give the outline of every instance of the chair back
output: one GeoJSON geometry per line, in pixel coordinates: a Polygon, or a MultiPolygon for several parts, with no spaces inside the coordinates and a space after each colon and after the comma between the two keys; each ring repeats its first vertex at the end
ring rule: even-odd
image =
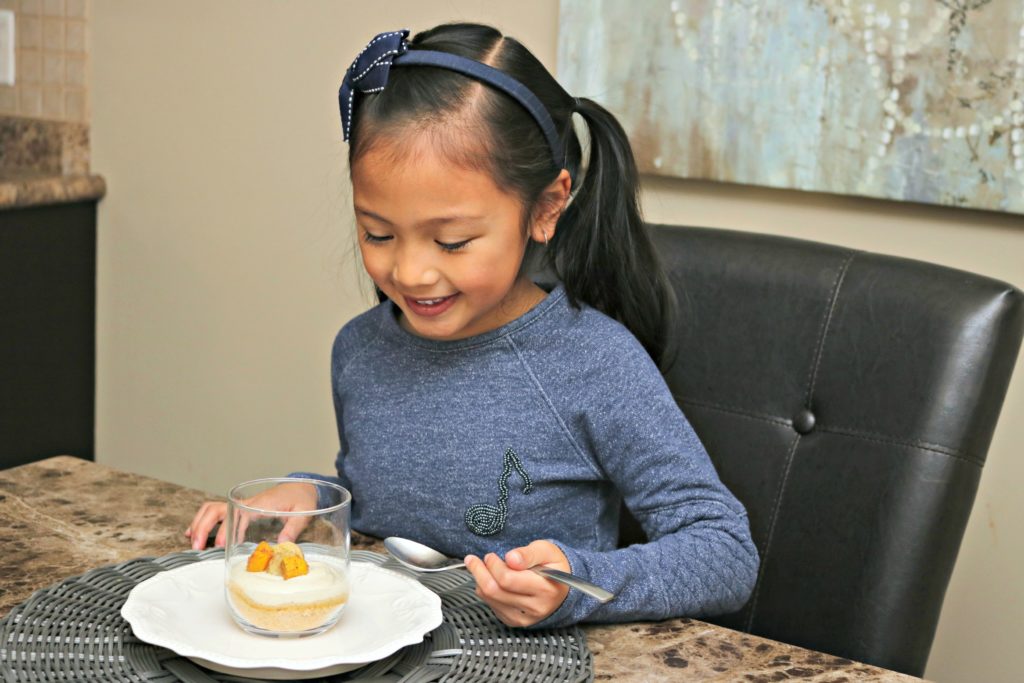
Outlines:
{"type": "Polygon", "coordinates": [[[923,673],[950,577],[1024,331],[1024,300],[1017,288],[988,278],[926,263],[782,237],[712,229],[652,225],[652,235],[677,297],[676,361],[667,374],[669,386],[707,448],[725,484],[746,505],[762,563],[756,589],[743,611],[711,621],[748,632],[915,675],[923,673]]]}

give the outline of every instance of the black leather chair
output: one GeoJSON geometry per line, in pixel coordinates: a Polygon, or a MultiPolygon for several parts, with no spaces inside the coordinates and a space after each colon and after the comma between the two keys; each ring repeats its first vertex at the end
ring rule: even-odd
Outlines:
{"type": "Polygon", "coordinates": [[[740,630],[919,676],[923,673],[950,577],[1024,330],[1024,298],[1016,288],[981,276],[921,262],[782,237],[709,229],[652,225],[652,233],[678,299],[677,340],[680,352],[666,379],[705,444],[724,482],[746,504],[763,564],[755,592],[743,611],[713,621],[740,630]]]}

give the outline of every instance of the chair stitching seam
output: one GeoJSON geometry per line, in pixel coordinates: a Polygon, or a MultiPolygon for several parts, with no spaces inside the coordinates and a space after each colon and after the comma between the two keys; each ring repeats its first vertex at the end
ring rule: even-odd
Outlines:
{"type": "Polygon", "coordinates": [[[812,406],[811,402],[825,342],[830,325],[838,299],[839,292],[850,264],[858,252],[852,252],[847,257],[839,269],[831,289],[829,306],[826,315],[823,319],[816,344],[816,350],[809,377],[805,405],[808,409],[812,406]]]}
{"type": "Polygon", "coordinates": [[[682,403],[724,412],[733,413],[742,417],[748,418],[788,427],[792,426],[792,420],[754,413],[743,409],[690,398],[674,396],[675,400],[682,403]]]}
{"type": "Polygon", "coordinates": [[[786,464],[773,507],[770,524],[764,551],[760,559],[760,564],[753,594],[750,601],[750,610],[745,630],[750,633],[756,611],[756,606],[759,599],[763,576],[769,555],[776,525],[777,517],[781,502],[788,479],[789,474],[801,436],[797,432],[789,450],[787,457],[786,464]]]}
{"type": "Polygon", "coordinates": [[[980,467],[984,466],[984,461],[974,455],[943,446],[926,442],[911,440],[902,440],[881,434],[837,427],[819,425],[814,430],[830,433],[849,436],[875,442],[912,447],[972,463],[980,467]]]}
{"type": "MultiPolygon", "coordinates": [[[[797,433],[790,447],[782,477],[773,506],[765,547],[761,559],[754,591],[750,601],[750,610],[747,618],[746,631],[750,632],[754,621],[765,569],[769,557],[779,510],[797,448],[802,435],[797,433]]],[[[837,272],[831,288],[829,304],[819,330],[815,351],[808,379],[808,386],[805,398],[805,406],[810,409],[813,392],[827,334],[838,297],[838,293],[848,268],[857,252],[851,252],[841,265],[837,272]]]]}

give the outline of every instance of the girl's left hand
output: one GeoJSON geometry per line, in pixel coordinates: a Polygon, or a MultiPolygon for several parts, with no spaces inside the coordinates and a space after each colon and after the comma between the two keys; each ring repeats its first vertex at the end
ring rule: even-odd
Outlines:
{"type": "Polygon", "coordinates": [[[465,558],[466,566],[476,580],[476,594],[489,605],[502,622],[513,627],[529,626],[539,622],[557,610],[570,590],[567,586],[549,580],[530,570],[532,566],[542,566],[569,571],[570,565],[564,553],[552,542],[537,540],[527,546],[510,550],[505,556],[504,560],[494,553],[487,554],[483,559],[470,555],[465,558]]]}

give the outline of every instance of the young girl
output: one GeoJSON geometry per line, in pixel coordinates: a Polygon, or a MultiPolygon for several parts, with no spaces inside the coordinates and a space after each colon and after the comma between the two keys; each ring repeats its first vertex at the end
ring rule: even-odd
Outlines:
{"type": "MultiPolygon", "coordinates": [[[[378,35],[347,72],[339,96],[363,263],[383,302],[344,325],[332,348],[332,380],[340,443],[336,478],[302,473],[302,477],[337,481],[353,492],[352,527],[369,535],[410,537],[452,556],[465,557],[481,598],[510,626],[558,626],[583,621],[647,620],[734,612],[746,602],[756,579],[758,563],[744,508],[721,483],[703,447],[674,401],[657,367],[669,361],[666,344],[671,297],[639,213],[635,164],[627,138],[613,116],[595,102],[569,96],[523,45],[484,25],[437,26],[407,42],[405,31],[378,35]],[[570,571],[618,594],[606,605],[528,570],[537,564],[570,571]],[[616,549],[620,503],[624,500],[651,542],[616,549]],[[547,292],[529,276],[540,265],[559,282],[547,292]],[[587,124],[589,161],[573,125],[574,113],[587,124]]],[[[221,503],[206,503],[186,531],[198,549],[226,513],[221,503]]],[[[270,493],[292,509],[309,509],[318,502],[309,484],[289,484],[270,493]]]]}

